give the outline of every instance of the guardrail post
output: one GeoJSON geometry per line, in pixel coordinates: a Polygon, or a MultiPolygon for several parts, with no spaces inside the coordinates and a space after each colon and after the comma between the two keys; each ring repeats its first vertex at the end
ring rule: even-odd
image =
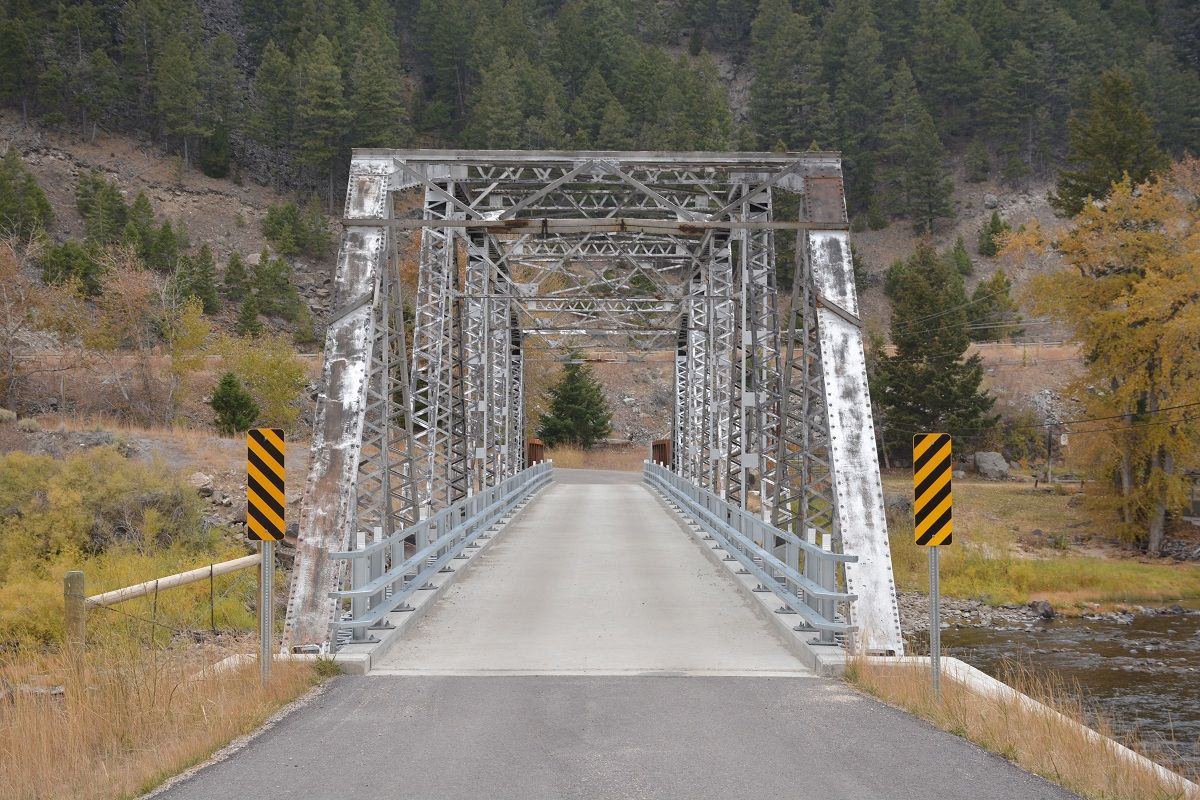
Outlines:
{"type": "MultiPolygon", "coordinates": [[[[828,591],[836,591],[836,562],[830,558],[820,558],[820,577],[819,584],[828,591]]],[[[836,613],[836,602],[831,598],[822,598],[818,604],[818,611],[827,621],[834,622],[836,613]]],[[[819,640],[822,644],[836,644],[836,638],[833,631],[820,631],[819,640]]],[[[830,534],[823,534],[821,545],[823,551],[827,553],[832,552],[832,539],[830,534]]]]}
{"type": "MultiPolygon", "coordinates": [[[[351,560],[350,571],[350,582],[352,590],[365,586],[370,580],[370,567],[368,558],[356,557],[351,560]]],[[[351,597],[351,618],[356,621],[368,610],[370,598],[364,596],[356,595],[351,597]]],[[[367,629],[363,626],[351,627],[351,642],[367,642],[370,638],[367,629]]],[[[367,546],[367,534],[362,531],[357,531],[354,536],[353,549],[362,550],[367,546]]]]}

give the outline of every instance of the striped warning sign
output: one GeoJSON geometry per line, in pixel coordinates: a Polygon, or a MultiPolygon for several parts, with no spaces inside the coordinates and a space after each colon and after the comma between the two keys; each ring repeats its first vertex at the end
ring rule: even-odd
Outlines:
{"type": "Polygon", "coordinates": [[[947,434],[915,434],[913,444],[915,544],[926,546],[950,545],[952,541],[952,495],[951,482],[952,470],[951,437],[947,434]]]}
{"type": "Polygon", "coordinates": [[[282,429],[257,428],[247,431],[247,533],[250,540],[283,540],[285,531],[285,445],[282,429]]]}

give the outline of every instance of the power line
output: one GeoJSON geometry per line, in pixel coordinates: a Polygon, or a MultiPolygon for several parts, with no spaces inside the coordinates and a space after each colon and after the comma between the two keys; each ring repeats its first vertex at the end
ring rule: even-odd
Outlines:
{"type": "Polygon", "coordinates": [[[923,321],[940,317],[953,312],[1008,292],[1004,291],[998,291],[978,298],[973,298],[962,304],[945,309],[941,311],[915,318],[897,327],[898,331],[923,321]]]}

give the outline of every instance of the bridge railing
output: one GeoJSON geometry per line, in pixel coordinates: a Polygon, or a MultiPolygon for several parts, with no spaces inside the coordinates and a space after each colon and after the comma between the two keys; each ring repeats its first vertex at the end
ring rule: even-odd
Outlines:
{"type": "Polygon", "coordinates": [[[773,526],[746,510],[730,505],[715,494],[683,478],[662,465],[645,461],[643,478],[716,541],[717,545],[778,597],[787,611],[796,613],[806,622],[796,630],[811,630],[819,634],[813,644],[837,645],[837,635],[846,635],[856,628],[847,622],[849,613],[839,614],[838,605],[848,606],[858,596],[838,590],[838,565],[857,561],[857,556],[833,553],[828,542],[816,543],[814,531],[805,539],[773,526]]]}
{"type": "Polygon", "coordinates": [[[350,631],[349,643],[375,642],[369,630],[391,628],[386,618],[390,612],[407,610],[405,602],[414,592],[428,586],[430,579],[440,571],[450,571],[450,562],[469,548],[479,546],[478,540],[498,521],[522,500],[550,481],[553,461],[545,461],[530,467],[485,490],[461,500],[414,525],[384,537],[378,528],[370,538],[366,532],[359,532],[354,550],[330,553],[330,558],[349,562],[347,588],[331,593],[336,599],[349,601],[349,611],[334,622],[331,640],[334,649],[338,645],[340,631],[350,631]]]}

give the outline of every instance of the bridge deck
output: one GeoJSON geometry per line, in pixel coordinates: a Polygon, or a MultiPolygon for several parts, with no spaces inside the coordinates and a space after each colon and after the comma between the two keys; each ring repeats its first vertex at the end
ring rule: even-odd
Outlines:
{"type": "Polygon", "coordinates": [[[1073,796],[963,740],[851,690],[839,681],[809,676],[651,494],[629,477],[562,471],[408,639],[398,642],[382,675],[338,678],[317,700],[294,712],[234,756],[204,769],[157,800],[224,800],[231,797],[269,797],[275,800],[478,800],[728,800],[735,798],[1070,800],[1073,796]]]}
{"type": "Polygon", "coordinates": [[[376,663],[376,674],[619,674],[658,673],[765,675],[810,675],[680,526],[679,522],[635,474],[557,470],[554,483],[545,489],[423,620],[376,663]]]}

